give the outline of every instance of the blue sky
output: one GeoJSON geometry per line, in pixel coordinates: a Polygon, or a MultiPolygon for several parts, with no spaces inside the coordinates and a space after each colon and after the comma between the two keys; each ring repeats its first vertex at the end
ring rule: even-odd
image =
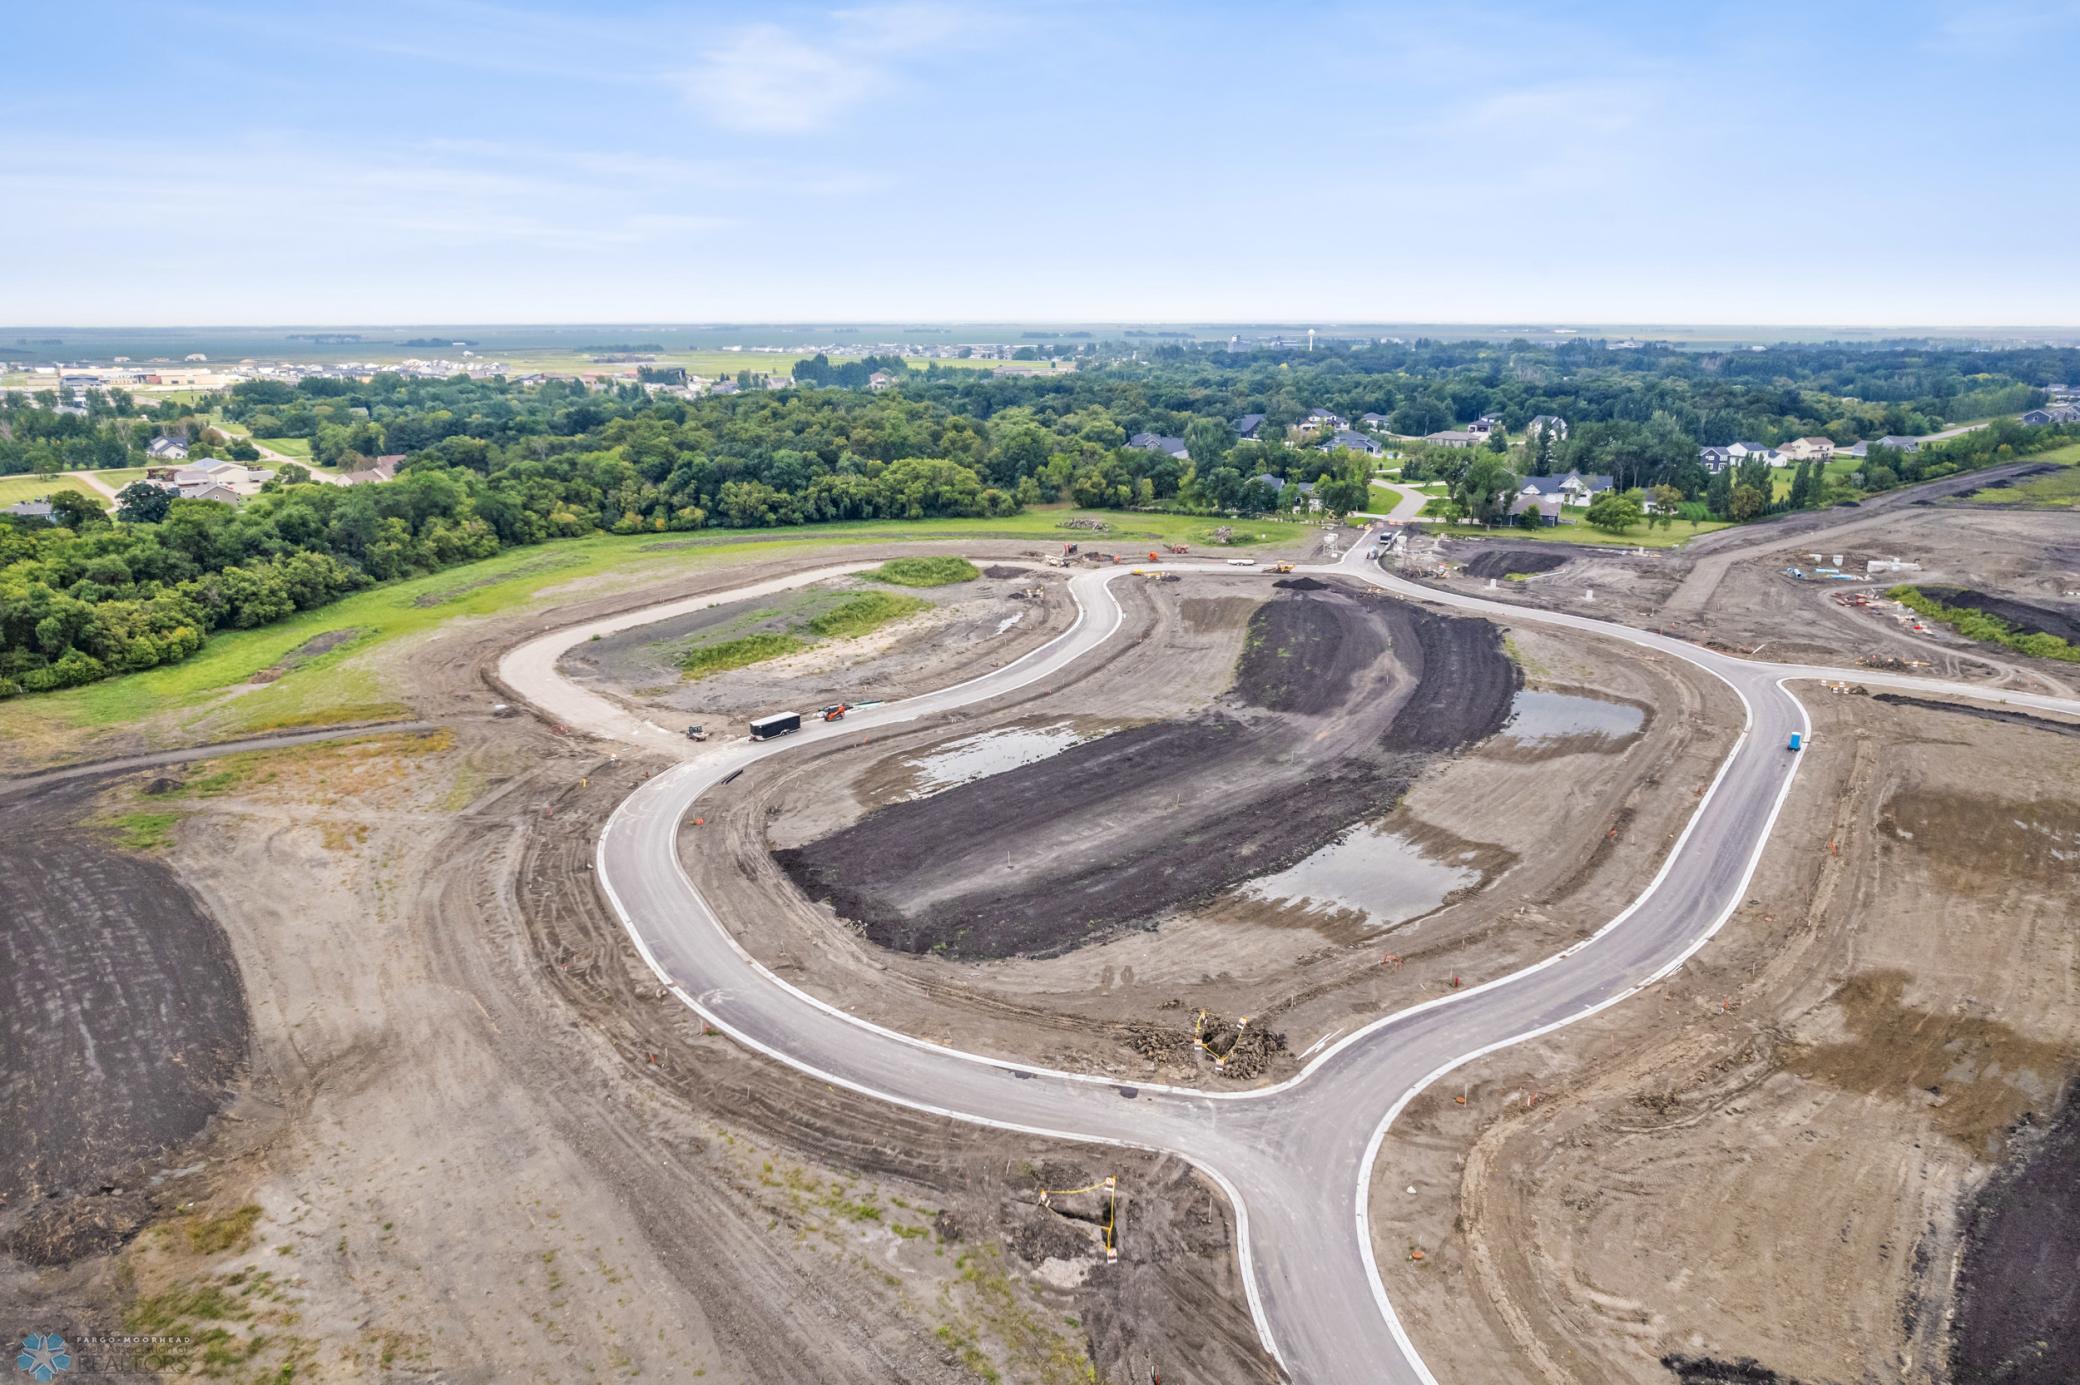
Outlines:
{"type": "Polygon", "coordinates": [[[0,261],[0,322],[64,324],[988,319],[1959,324],[2080,324],[2079,141],[2080,0],[1997,0],[1984,4],[1462,4],[956,3],[551,5],[455,0],[334,5],[161,2],[11,8],[0,190],[11,247],[0,261]]]}

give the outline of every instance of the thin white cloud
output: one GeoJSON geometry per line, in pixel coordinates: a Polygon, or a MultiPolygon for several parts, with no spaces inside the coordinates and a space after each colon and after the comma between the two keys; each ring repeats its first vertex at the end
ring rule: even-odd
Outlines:
{"type": "Polygon", "coordinates": [[[988,25],[967,12],[937,3],[890,3],[827,11],[809,31],[770,22],[753,23],[725,35],[706,51],[684,80],[687,97],[719,126],[749,133],[795,135],[825,130],[842,115],[900,89],[915,65],[948,51],[978,42],[988,25]]]}

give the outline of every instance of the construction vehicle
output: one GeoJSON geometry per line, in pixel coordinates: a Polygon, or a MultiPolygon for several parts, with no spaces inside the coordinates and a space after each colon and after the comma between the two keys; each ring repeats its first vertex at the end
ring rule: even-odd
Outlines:
{"type": "Polygon", "coordinates": [[[1169,544],[1165,546],[1165,551],[1174,555],[1184,555],[1190,552],[1188,545],[1178,544],[1169,544]]]}
{"type": "Polygon", "coordinates": [[[851,704],[841,703],[831,704],[819,709],[818,715],[824,722],[834,722],[843,719],[847,712],[853,709],[851,704]]]}
{"type": "Polygon", "coordinates": [[[750,738],[754,741],[762,741],[798,731],[801,727],[802,719],[799,713],[790,712],[770,715],[753,721],[749,724],[750,738]]]}
{"type": "Polygon", "coordinates": [[[1291,562],[1282,562],[1272,565],[1270,570],[1274,573],[1283,574],[1291,573],[1295,571],[1295,564],[1291,562]]]}
{"type": "Polygon", "coordinates": [[[685,734],[690,741],[704,742],[710,739],[702,724],[690,724],[686,727],[685,734]]]}
{"type": "Polygon", "coordinates": [[[1063,557],[1074,555],[1079,552],[1079,545],[1073,542],[1063,544],[1063,557]]]}

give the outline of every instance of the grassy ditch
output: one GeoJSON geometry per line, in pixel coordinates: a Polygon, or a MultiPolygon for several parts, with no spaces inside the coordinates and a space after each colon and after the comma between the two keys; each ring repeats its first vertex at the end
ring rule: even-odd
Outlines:
{"type": "Polygon", "coordinates": [[[689,651],[680,661],[681,670],[688,680],[697,679],[800,652],[810,647],[807,642],[793,635],[781,633],[759,633],[698,647],[689,651]]]}
{"type": "Polygon", "coordinates": [[[952,556],[894,558],[877,568],[861,574],[867,580],[911,587],[926,587],[946,585],[976,580],[980,571],[965,559],[952,556]]]}
{"type": "Polygon", "coordinates": [[[928,608],[931,603],[922,599],[877,592],[864,592],[846,598],[843,602],[809,620],[806,627],[812,633],[827,638],[852,638],[868,634],[884,625],[928,608]]]}
{"type": "MultiPolygon", "coordinates": [[[[811,615],[793,620],[785,629],[760,630],[693,646],[679,656],[678,664],[684,679],[695,680],[807,651],[823,641],[849,640],[867,635],[891,623],[929,609],[933,603],[921,598],[874,591],[848,593],[811,615]]],[[[767,619],[777,613],[763,612],[767,619]]]]}
{"type": "Polygon", "coordinates": [[[1993,615],[1975,610],[1947,605],[1909,586],[1903,585],[1891,589],[1888,595],[1925,617],[1942,623],[1968,639],[2001,645],[2025,654],[2080,664],[2080,648],[2057,636],[2041,632],[2026,632],[1993,615]]]}

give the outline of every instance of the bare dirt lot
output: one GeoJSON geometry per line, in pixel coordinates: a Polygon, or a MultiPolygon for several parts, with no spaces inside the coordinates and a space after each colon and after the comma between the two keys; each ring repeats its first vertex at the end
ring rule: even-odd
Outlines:
{"type": "Polygon", "coordinates": [[[1417,537],[1410,542],[1403,571],[1455,589],[1506,601],[1579,612],[1777,659],[1856,667],[1905,668],[1937,675],[2065,694],[2079,681],[2072,666],[1966,640],[1883,599],[1884,591],[1902,582],[1962,588],[2062,614],[2080,589],[2080,518],[2070,513],[1993,511],[1976,507],[1899,504],[1880,509],[1875,501],[1865,509],[1820,512],[1835,517],[1832,527],[1789,530],[1778,524],[1722,530],[1676,549],[1633,551],[1578,547],[1563,554],[1510,539],[1446,540],[1417,537]],[[1919,565],[1919,570],[1866,572],[1866,563],[1889,558],[1919,565]],[[1838,567],[1863,581],[1839,581],[1811,571],[1817,566],[1838,567]],[[1450,569],[1441,580],[1427,576],[1440,562],[1450,569]],[[1537,566],[1536,558],[1564,556],[1556,566],[1537,566]],[[1843,604],[1857,594],[1870,605],[1843,604]]]}
{"type": "MultiPolygon", "coordinates": [[[[702,800],[702,823],[682,836],[682,861],[749,950],[798,986],[880,1022],[961,1046],[1094,1072],[1220,1083],[1279,1076],[1314,1044],[1378,1014],[1566,945],[1609,917],[1652,872],[1739,723],[1738,703],[1685,666],[1523,628],[1503,641],[1527,682],[1502,730],[1471,749],[1440,753],[1465,732],[1456,709],[1404,715],[1394,659],[1373,659],[1374,621],[1405,646],[1423,647],[1386,601],[1350,631],[1352,684],[1335,711],[1275,713],[1228,693],[1266,600],[1301,612],[1323,594],[1262,583],[1133,584],[1121,591],[1127,624],[1114,641],[1059,682],[958,719],[808,747],[764,763],[702,800]],[[943,871],[946,889],[1030,889],[1033,911],[1081,927],[1089,914],[1057,909],[1040,884],[1063,877],[1049,844],[1062,840],[1102,860],[1178,823],[1211,822],[1216,832],[1274,833],[1270,815],[1256,806],[1267,779],[1290,784],[1290,763],[1217,761],[1171,785],[1164,764],[1112,762],[1097,752],[1124,727],[1225,720],[1268,726],[1262,736],[1325,735],[1290,753],[1311,773],[1338,756],[1378,756],[1390,731],[1412,737],[1392,754],[1423,756],[1426,767],[1392,810],[1349,819],[1291,868],[1210,892],[1155,879],[1179,900],[1070,951],[972,961],[891,950],[804,897],[772,857],[941,800],[983,806],[1002,818],[992,832],[965,836],[983,810],[933,816],[933,829],[882,845],[913,852],[915,838],[973,843],[968,873],[943,871]],[[1226,1043],[1224,1023],[1243,1016],[1273,1044],[1255,1060],[1214,1066],[1200,1040],[1226,1043]]],[[[1305,784],[1283,809],[1321,832],[1320,804],[1338,806],[1331,787],[1305,784]]],[[[1189,846],[1172,850],[1199,874],[1227,879],[1227,862],[1189,846]]],[[[1271,661],[1260,696],[1287,696],[1286,684],[1271,661]]],[[[1448,700],[1463,690],[1454,676],[1440,684],[1448,700]]]]}
{"type": "MultiPolygon", "coordinates": [[[[138,1215],[90,1253],[53,1265],[0,1256],[0,1313],[69,1333],[152,1332],[208,1344],[130,1363],[164,1370],[324,1380],[608,1374],[778,1382],[1144,1379],[1151,1364],[1184,1379],[1269,1381],[1242,1298],[1230,1228],[1217,1193],[1176,1163],[984,1133],[822,1090],[713,1036],[656,990],[600,904],[589,866],[598,822],[650,768],[488,709],[501,695],[483,676],[495,654],[547,619],[531,617],[459,627],[383,652],[382,682],[444,728],[439,734],[288,748],[135,773],[97,789],[92,815],[167,812],[166,844],[122,868],[178,878],[227,941],[251,1019],[225,1106],[195,1137],[158,1147],[135,1181],[138,1215]],[[1039,1208],[1041,1189],[1082,1186],[1109,1174],[1119,1178],[1117,1265],[1088,1218],[1039,1208]],[[170,776],[182,790],[145,792],[170,776]]],[[[44,1103],[48,1082],[8,1091],[7,1130],[44,1103]]],[[[214,1050],[208,1030],[162,1056],[197,1073],[214,1050]]],[[[553,623],[632,602],[625,593],[578,605],[553,623]]],[[[744,580],[709,571],[670,595],[744,580]]],[[[98,983],[99,955],[60,986],[98,983]]],[[[139,996],[176,1012],[165,985],[139,996]]]]}
{"type": "Polygon", "coordinates": [[[2080,746],[2065,729],[1939,707],[1814,692],[1814,746],[1747,903],[1710,946],[1669,982],[1578,1027],[1480,1060],[1412,1103],[1388,1137],[1373,1198],[1376,1249],[1403,1319],[1442,1378],[1601,1382],[2069,1380],[2074,1181],[2064,1124],[2043,1134],[2069,1098],[2080,1057],[2080,944],[2069,925],[2080,899],[2070,853],[2080,841],[2080,746]]]}
{"type": "Polygon", "coordinates": [[[965,958],[1055,953],[1297,862],[1361,819],[1388,811],[1433,756],[1485,739],[1505,721],[1519,678],[1493,627],[1307,579],[1307,590],[1288,586],[1250,613],[1234,680],[1212,711],[1117,731],[1030,764],[918,799],[881,807],[850,827],[779,853],[780,862],[803,889],[884,946],[965,958]]]}
{"type": "Polygon", "coordinates": [[[664,718],[696,717],[731,723],[778,709],[894,699],[959,680],[959,671],[1011,661],[1059,633],[1075,613],[1061,571],[999,563],[975,580],[936,587],[894,587],[850,576],[757,600],[731,602],[587,643],[564,657],[563,672],[584,685],[664,718]],[[928,609],[897,619],[868,634],[850,638],[819,638],[806,629],[818,616],[859,594],[879,594],[928,603],[928,609]],[[794,653],[690,680],[681,672],[680,659],[705,645],[763,635],[795,637],[808,646],[794,653]]]}

